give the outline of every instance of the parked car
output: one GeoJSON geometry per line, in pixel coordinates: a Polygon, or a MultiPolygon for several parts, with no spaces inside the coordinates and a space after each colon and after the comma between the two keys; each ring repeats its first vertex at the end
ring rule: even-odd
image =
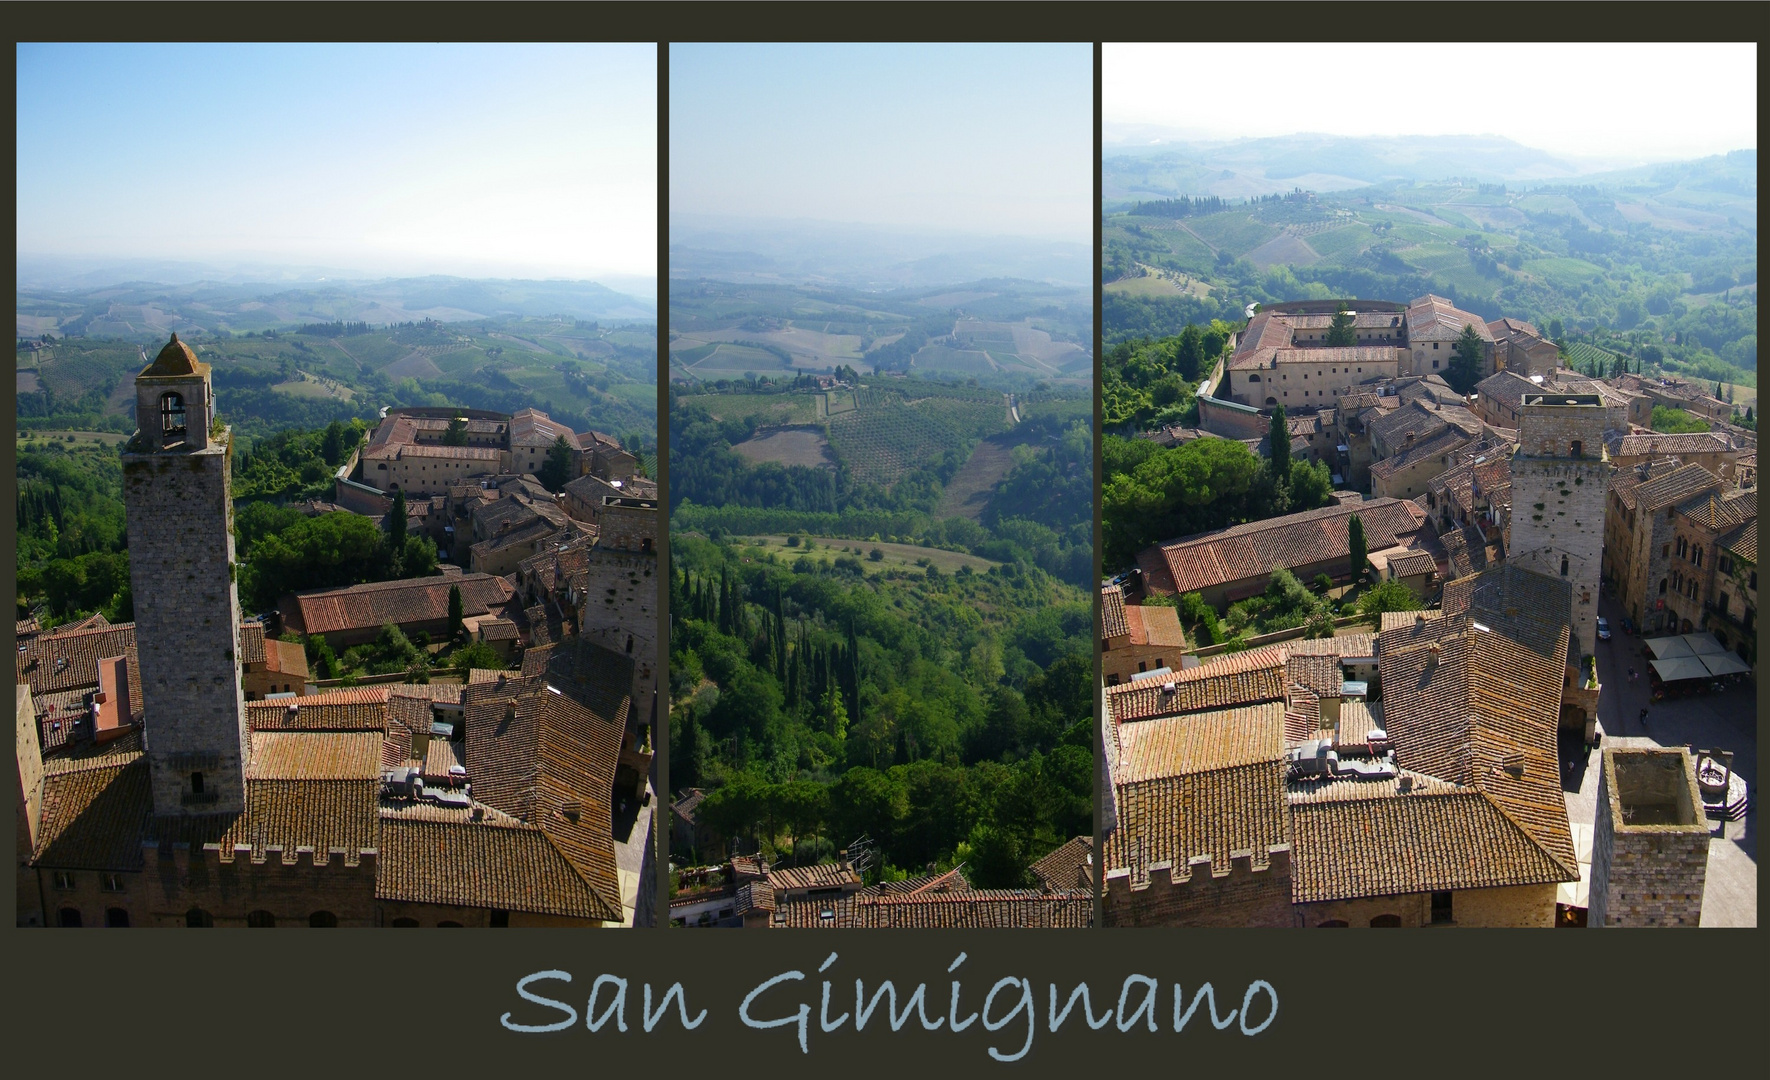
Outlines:
{"type": "Polygon", "coordinates": [[[1608,620],[1601,616],[1596,619],[1596,632],[1598,640],[1603,641],[1611,640],[1612,635],[1608,620]]]}

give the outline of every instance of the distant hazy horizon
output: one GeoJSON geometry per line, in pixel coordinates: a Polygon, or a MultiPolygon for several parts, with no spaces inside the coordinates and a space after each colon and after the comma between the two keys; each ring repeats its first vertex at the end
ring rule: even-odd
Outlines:
{"type": "Polygon", "coordinates": [[[19,259],[318,269],[362,279],[421,276],[590,280],[628,289],[656,279],[656,47],[649,45],[19,45],[17,53],[17,251],[19,259]]]}
{"type": "Polygon", "coordinates": [[[1434,43],[1435,61],[1429,68],[1413,68],[1408,57],[1367,56],[1363,49],[1392,50],[1394,45],[1271,42],[1258,46],[1262,72],[1314,72],[1330,50],[1341,53],[1329,79],[1309,80],[1247,78],[1248,52],[1212,44],[1104,44],[1102,67],[1102,113],[1106,145],[1130,145],[1136,128],[1171,141],[1215,143],[1309,133],[1345,136],[1498,136],[1541,151],[1607,168],[1697,158],[1757,147],[1756,46],[1751,44],[1434,43]]]}
{"type": "Polygon", "coordinates": [[[1092,51],[1090,45],[725,45],[671,45],[670,213],[909,230],[920,233],[1091,243],[1092,234],[1092,51]]]}

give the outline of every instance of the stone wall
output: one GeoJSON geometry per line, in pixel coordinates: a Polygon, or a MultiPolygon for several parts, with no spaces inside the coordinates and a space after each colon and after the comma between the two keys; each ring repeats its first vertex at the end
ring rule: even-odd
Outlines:
{"type": "MultiPolygon", "coordinates": [[[[1238,406],[1213,397],[1201,397],[1197,399],[1199,409],[1199,425],[1201,429],[1224,438],[1262,438],[1270,433],[1271,418],[1248,406],[1238,406]]],[[[1236,373],[1231,371],[1232,378],[1236,373]]]]}
{"type": "Polygon", "coordinates": [[[203,451],[123,455],[123,467],[131,577],[137,598],[135,637],[144,708],[145,740],[156,814],[177,816],[239,812],[243,809],[246,726],[238,657],[240,613],[236,586],[230,491],[231,436],[225,434],[203,451]]]}
{"type": "Polygon", "coordinates": [[[276,926],[307,927],[316,912],[330,912],[339,927],[379,925],[375,887],[377,853],[371,850],[348,852],[341,849],[319,852],[304,847],[289,851],[268,847],[261,863],[247,850],[223,852],[215,843],[196,848],[184,844],[160,845],[151,841],[143,845],[143,918],[134,925],[185,927],[188,911],[200,909],[208,914],[214,926],[246,926],[253,911],[269,912],[276,926]]]}
{"type": "Polygon", "coordinates": [[[1218,870],[1205,855],[1191,860],[1180,873],[1168,863],[1151,865],[1147,880],[1137,883],[1127,869],[1106,874],[1105,924],[1115,926],[1292,927],[1296,922],[1291,903],[1290,846],[1278,845],[1269,849],[1267,866],[1254,866],[1251,852],[1232,852],[1230,867],[1218,870]]]}
{"type": "Polygon", "coordinates": [[[1554,884],[1547,884],[1452,891],[1449,921],[1434,924],[1432,920],[1431,892],[1370,897],[1297,905],[1299,925],[1311,928],[1342,922],[1349,927],[1368,927],[1374,925],[1484,927],[1553,927],[1557,889],[1554,884]],[[1374,919],[1398,921],[1373,923],[1374,919]]]}

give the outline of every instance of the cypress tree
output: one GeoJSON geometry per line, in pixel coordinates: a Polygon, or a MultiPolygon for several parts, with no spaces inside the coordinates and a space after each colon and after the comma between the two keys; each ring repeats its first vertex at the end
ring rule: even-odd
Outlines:
{"type": "Polygon", "coordinates": [[[1367,567],[1367,545],[1364,528],[1361,520],[1357,514],[1353,514],[1349,519],[1348,525],[1349,533],[1350,561],[1349,569],[1352,578],[1355,582],[1361,579],[1367,567]]]}
{"type": "Polygon", "coordinates": [[[1274,480],[1282,483],[1289,479],[1291,463],[1290,453],[1291,449],[1285,410],[1280,404],[1275,410],[1272,418],[1269,439],[1270,444],[1269,465],[1274,480]]]}

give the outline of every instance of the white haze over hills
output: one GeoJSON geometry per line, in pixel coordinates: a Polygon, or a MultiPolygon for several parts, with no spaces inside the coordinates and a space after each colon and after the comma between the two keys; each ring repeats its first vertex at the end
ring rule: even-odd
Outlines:
{"type": "Polygon", "coordinates": [[[841,286],[864,289],[918,288],[1000,277],[1085,288],[1092,279],[1093,255],[1089,245],[1052,239],[915,230],[873,224],[683,213],[670,215],[670,277],[677,280],[705,278],[735,282],[841,286]]]}

